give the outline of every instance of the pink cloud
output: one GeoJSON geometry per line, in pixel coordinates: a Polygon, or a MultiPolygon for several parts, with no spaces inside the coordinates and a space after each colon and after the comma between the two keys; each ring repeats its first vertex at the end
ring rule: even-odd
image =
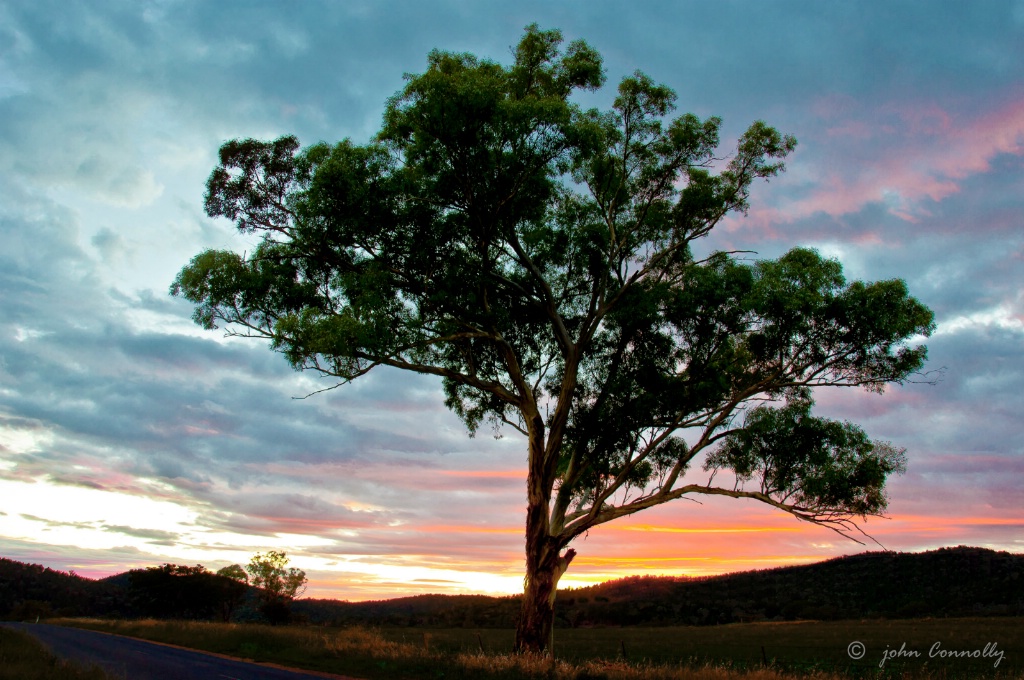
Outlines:
{"type": "MultiPolygon", "coordinates": [[[[492,494],[499,492],[521,494],[526,477],[526,471],[500,469],[492,470],[481,469],[473,470],[444,469],[436,462],[409,461],[396,460],[392,457],[383,457],[379,460],[360,459],[345,462],[302,465],[277,463],[259,464],[252,467],[271,474],[300,479],[330,480],[345,481],[358,480],[381,486],[393,491],[404,490],[420,493],[486,492],[492,494]]],[[[444,461],[445,464],[457,464],[457,461],[444,461]]]]}
{"type": "Polygon", "coordinates": [[[514,470],[447,470],[442,472],[443,475],[464,478],[491,479],[506,479],[525,480],[527,475],[527,470],[523,469],[516,469],[514,470]]]}
{"type": "MultiPolygon", "coordinates": [[[[894,103],[873,109],[843,98],[830,97],[811,109],[826,126],[808,141],[804,157],[797,155],[790,163],[791,170],[801,167],[806,186],[769,204],[755,202],[746,220],[731,221],[730,230],[755,230],[767,239],[778,235],[777,226],[821,213],[837,218],[857,212],[869,204],[884,204],[890,213],[911,224],[929,216],[928,203],[940,201],[960,191],[964,179],[991,171],[993,160],[1002,154],[1024,156],[1024,99],[1017,98],[984,112],[951,112],[933,103],[894,103]]],[[[765,192],[767,201],[772,201],[773,192],[765,192]]],[[[876,234],[871,240],[880,243],[876,234]]]]}

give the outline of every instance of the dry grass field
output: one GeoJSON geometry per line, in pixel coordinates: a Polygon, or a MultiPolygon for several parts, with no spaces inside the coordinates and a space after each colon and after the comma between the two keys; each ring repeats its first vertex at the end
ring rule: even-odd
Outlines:
{"type": "Polygon", "coordinates": [[[806,622],[737,624],[709,627],[576,629],[556,631],[556,660],[510,655],[512,631],[497,630],[394,628],[387,629],[292,627],[159,621],[60,620],[52,622],[107,631],[260,661],[369,678],[473,678],[587,680],[781,680],[812,677],[821,680],[849,678],[1024,678],[1024,618],[964,618],[850,622],[806,622]]]}
{"type": "MultiPolygon", "coordinates": [[[[600,628],[556,631],[555,656],[572,662],[600,658],[669,664],[721,664],[736,668],[754,668],[764,666],[793,670],[827,670],[859,676],[881,670],[945,673],[952,677],[1024,672],[1024,618],[958,618],[950,619],[882,620],[825,622],[811,621],[739,624],[699,627],[627,628],[600,628]],[[856,642],[863,644],[863,656],[859,659],[850,658],[850,646],[856,642]],[[976,659],[959,653],[979,651],[976,659]],[[888,650],[891,657],[882,661],[888,650]]],[[[427,631],[384,628],[379,632],[389,640],[421,641],[426,637],[432,646],[449,651],[501,651],[511,648],[512,631],[452,629],[427,631]]]]}

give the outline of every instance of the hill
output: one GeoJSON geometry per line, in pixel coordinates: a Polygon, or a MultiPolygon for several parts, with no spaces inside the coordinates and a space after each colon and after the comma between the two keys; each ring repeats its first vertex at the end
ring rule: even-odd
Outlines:
{"type": "Polygon", "coordinates": [[[559,602],[566,623],[578,625],[634,625],[709,624],[767,620],[937,617],[1024,614],[1024,556],[978,548],[958,547],[920,553],[869,552],[809,565],[771,569],[686,580],[633,577],[565,593],[559,602]]]}
{"type": "MultiPolygon", "coordinates": [[[[767,620],[892,618],[1024,615],[1024,555],[959,546],[920,553],[869,552],[813,564],[697,578],[634,576],[585,588],[560,590],[556,607],[559,627],[698,625],[767,620]]],[[[299,599],[291,607],[297,619],[322,624],[489,628],[513,628],[519,609],[519,598],[476,595],[424,595],[380,601],[352,603],[333,600],[299,599]]],[[[128,616],[138,612],[129,595],[127,573],[96,581],[34,565],[0,558],[0,618],[24,619],[58,614],[72,616],[128,616]]],[[[243,606],[234,616],[244,618],[247,609],[243,606]]]]}
{"type": "MultiPolygon", "coordinates": [[[[959,546],[921,553],[870,552],[809,565],[769,569],[700,578],[634,576],[585,588],[560,591],[556,605],[557,624],[566,627],[643,625],[697,625],[768,620],[935,617],[1024,614],[1024,555],[959,546]]],[[[518,597],[504,597],[426,595],[374,602],[346,603],[329,600],[299,600],[293,610],[315,622],[345,625],[354,623],[413,626],[506,628],[514,626],[519,606],[518,597]]]]}
{"type": "Polygon", "coordinates": [[[112,583],[85,578],[76,574],[54,570],[35,564],[28,564],[0,557],[0,619],[14,619],[21,620],[52,616],[78,616],[121,613],[124,609],[124,588],[112,583]]]}

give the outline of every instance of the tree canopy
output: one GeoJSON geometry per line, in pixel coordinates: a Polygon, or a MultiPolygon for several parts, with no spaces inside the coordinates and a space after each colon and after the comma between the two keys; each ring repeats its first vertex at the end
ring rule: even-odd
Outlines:
{"type": "Polygon", "coordinates": [[[208,183],[206,211],[261,239],[248,254],[210,250],[196,256],[177,277],[171,291],[196,303],[195,320],[203,326],[267,340],[294,365],[347,383],[382,365],[441,377],[446,403],[474,433],[484,424],[524,435],[527,461],[527,585],[517,647],[536,650],[546,647],[555,585],[574,555],[568,543],[597,525],[685,495],[713,494],[760,500],[803,519],[846,531],[853,519],[885,510],[884,479],[904,466],[901,449],[869,439],[859,427],[811,416],[813,387],[859,386],[878,392],[921,369],[927,350],[911,342],[933,330],[933,313],[909,294],[904,281],[846,282],[839,263],[800,247],[775,260],[748,261],[725,251],[698,258],[692,247],[731,214],[746,212],[753,182],[778,176],[797,141],[760,121],[751,124],[729,156],[718,157],[720,118],[674,117],[676,94],[639,71],[621,81],[610,110],[584,109],[571,98],[576,90],[598,90],[605,80],[600,54],[581,40],[562,48],[561,32],[529,26],[507,66],[466,54],[431,51],[425,73],[407,76],[406,86],[387,102],[381,131],[371,141],[301,146],[296,138],[227,141],[208,183]],[[703,461],[705,480],[691,482],[693,464],[703,461]]]}
{"type": "Polygon", "coordinates": [[[290,560],[284,552],[270,550],[266,554],[256,553],[245,568],[249,576],[249,584],[263,591],[278,597],[291,599],[301,594],[305,589],[307,579],[304,571],[293,567],[287,567],[290,560]]]}
{"type": "Polygon", "coordinates": [[[227,622],[244,598],[247,589],[245,584],[219,573],[214,574],[201,565],[191,566],[165,564],[160,566],[128,571],[129,597],[134,609],[142,615],[157,618],[202,619],[216,618],[227,622]]]}
{"type": "Polygon", "coordinates": [[[216,573],[217,575],[226,577],[242,583],[248,584],[248,574],[242,566],[237,564],[233,564],[219,569],[216,573]]]}
{"type": "Polygon", "coordinates": [[[270,550],[265,554],[257,552],[243,570],[249,575],[248,583],[257,589],[257,596],[260,600],[259,611],[273,624],[288,622],[290,616],[290,604],[293,599],[304,592],[308,580],[304,571],[294,567],[288,567],[289,559],[285,552],[270,550]]]}

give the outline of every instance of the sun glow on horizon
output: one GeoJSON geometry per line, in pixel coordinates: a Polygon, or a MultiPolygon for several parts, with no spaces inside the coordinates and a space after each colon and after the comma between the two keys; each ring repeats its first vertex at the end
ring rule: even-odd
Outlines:
{"type": "MultiPolygon", "coordinates": [[[[54,559],[33,559],[31,546],[39,546],[38,554],[54,556],[62,567],[95,578],[162,563],[203,564],[212,569],[246,561],[256,552],[274,549],[287,551],[293,566],[306,570],[312,578],[306,597],[355,601],[388,599],[426,593],[512,595],[522,592],[524,571],[521,552],[522,528],[509,514],[507,522],[473,518],[407,517],[399,527],[385,521],[347,528],[325,517],[295,518],[268,517],[277,531],[246,531],[245,515],[230,516],[190,499],[159,479],[134,478],[134,485],[93,488],[41,478],[31,481],[0,480],[0,537],[19,543],[19,560],[55,565],[54,559]],[[467,545],[479,546],[475,552],[458,548],[467,545]],[[141,495],[150,489],[159,497],[141,495]]],[[[561,588],[581,588],[630,576],[703,577],[733,572],[812,563],[872,548],[827,539],[828,530],[795,521],[787,515],[744,504],[721,504],[703,508],[699,514],[679,513],[670,508],[651,511],[645,522],[624,520],[606,525],[573,543],[579,554],[559,584],[561,588]]],[[[864,527],[883,540],[938,547],[965,542],[959,537],[979,528],[996,528],[1005,533],[1023,525],[1017,517],[981,514],[941,517],[906,512],[882,523],[864,527]]],[[[355,513],[372,517],[375,506],[355,499],[343,506],[355,513]]],[[[470,470],[467,480],[488,478],[470,470]]]]}

